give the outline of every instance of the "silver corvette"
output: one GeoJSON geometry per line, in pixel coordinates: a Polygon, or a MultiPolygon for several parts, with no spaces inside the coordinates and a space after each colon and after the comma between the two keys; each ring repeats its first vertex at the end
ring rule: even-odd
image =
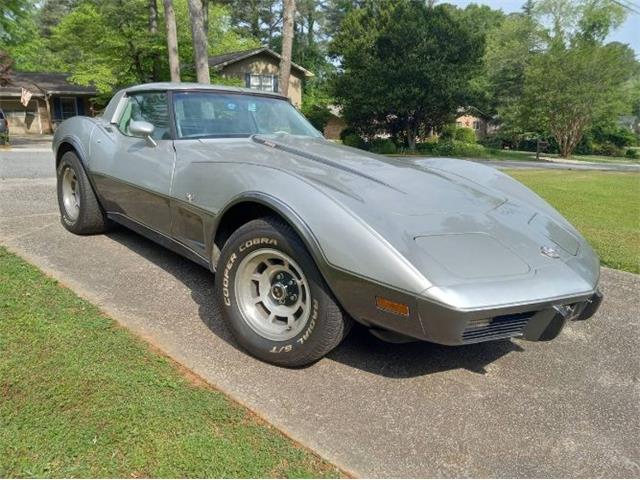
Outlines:
{"type": "Polygon", "coordinates": [[[599,259],[583,237],[553,208],[524,186],[497,170],[467,161],[440,158],[408,160],[391,159],[331,143],[323,138],[286,99],[278,95],[228,87],[161,83],[136,86],[116,93],[100,118],[74,117],[60,124],[53,141],[57,171],[59,204],[63,226],[75,234],[103,233],[113,221],[148,237],[215,272],[215,294],[223,316],[240,345],[257,358],[283,366],[304,366],[322,357],[342,341],[354,319],[385,340],[398,342],[419,339],[453,346],[513,337],[545,341],[556,337],[567,321],[589,319],[602,301],[598,289],[599,259]]]}

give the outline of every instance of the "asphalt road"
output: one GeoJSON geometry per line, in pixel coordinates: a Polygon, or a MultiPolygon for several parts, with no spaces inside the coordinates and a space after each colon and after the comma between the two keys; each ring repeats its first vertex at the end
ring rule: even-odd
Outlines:
{"type": "Polygon", "coordinates": [[[80,237],[67,233],[59,223],[49,153],[19,159],[0,151],[0,242],[99,306],[119,322],[307,446],[357,476],[382,477],[640,477],[640,313],[640,276],[603,268],[602,288],[606,298],[598,315],[590,321],[573,323],[552,343],[505,341],[462,347],[443,347],[425,343],[386,345],[358,327],[331,356],[306,369],[287,370],[260,363],[239,351],[218,315],[212,294],[213,274],[127,230],[119,229],[106,235],[80,237]]]}

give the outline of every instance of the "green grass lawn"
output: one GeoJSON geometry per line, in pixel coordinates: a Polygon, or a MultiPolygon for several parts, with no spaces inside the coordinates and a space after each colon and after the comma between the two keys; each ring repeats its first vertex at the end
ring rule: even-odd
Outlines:
{"type": "Polygon", "coordinates": [[[157,353],[90,304],[28,264],[0,247],[0,477],[334,477],[342,475],[337,469],[296,444],[240,406],[195,378],[182,374],[176,364],[157,353]]]}
{"type": "Polygon", "coordinates": [[[586,238],[599,254],[603,265],[640,274],[640,175],[635,173],[532,170],[509,170],[508,173],[531,188],[544,198],[569,220],[586,238]]]}

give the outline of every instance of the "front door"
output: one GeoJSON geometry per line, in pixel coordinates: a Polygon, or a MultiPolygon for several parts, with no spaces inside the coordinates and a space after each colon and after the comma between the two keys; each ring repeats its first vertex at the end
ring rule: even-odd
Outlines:
{"type": "Polygon", "coordinates": [[[175,153],[170,133],[168,101],[166,92],[150,92],[130,95],[126,98],[126,106],[116,125],[98,127],[92,143],[97,150],[91,154],[91,170],[106,209],[111,212],[124,215],[137,222],[165,234],[170,233],[171,221],[170,194],[172,174],[175,162],[175,153]],[[145,139],[130,135],[129,126],[132,120],[142,120],[153,124],[155,128],[152,137],[158,145],[153,146],[145,139]]]}

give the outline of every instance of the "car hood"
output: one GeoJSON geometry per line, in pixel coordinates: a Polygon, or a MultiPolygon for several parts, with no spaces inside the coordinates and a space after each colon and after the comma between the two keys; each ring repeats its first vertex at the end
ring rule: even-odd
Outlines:
{"type": "Polygon", "coordinates": [[[390,158],[335,144],[322,139],[284,135],[274,136],[254,136],[254,141],[294,155],[299,161],[290,163],[288,168],[316,184],[373,209],[381,209],[386,213],[405,216],[441,213],[470,212],[482,212],[490,210],[504,203],[507,198],[498,191],[487,188],[471,179],[440,169],[434,169],[411,162],[390,158]]]}
{"type": "Polygon", "coordinates": [[[507,175],[495,169],[464,160],[438,158],[424,159],[389,158],[334,144],[323,139],[279,135],[253,137],[254,141],[280,154],[273,156],[285,162],[287,170],[306,179],[353,213],[356,219],[366,223],[385,239],[394,249],[408,260],[437,288],[443,289],[441,296],[456,296],[455,292],[445,290],[450,287],[473,285],[473,292],[483,292],[476,285],[484,283],[491,289],[501,288],[498,283],[508,281],[510,289],[505,289],[505,300],[521,280],[522,290],[516,294],[526,299],[527,279],[535,278],[540,285],[546,285],[550,295],[562,291],[562,284],[572,292],[593,290],[598,281],[599,263],[596,255],[579,233],[554,209],[534,193],[507,175]]]}

